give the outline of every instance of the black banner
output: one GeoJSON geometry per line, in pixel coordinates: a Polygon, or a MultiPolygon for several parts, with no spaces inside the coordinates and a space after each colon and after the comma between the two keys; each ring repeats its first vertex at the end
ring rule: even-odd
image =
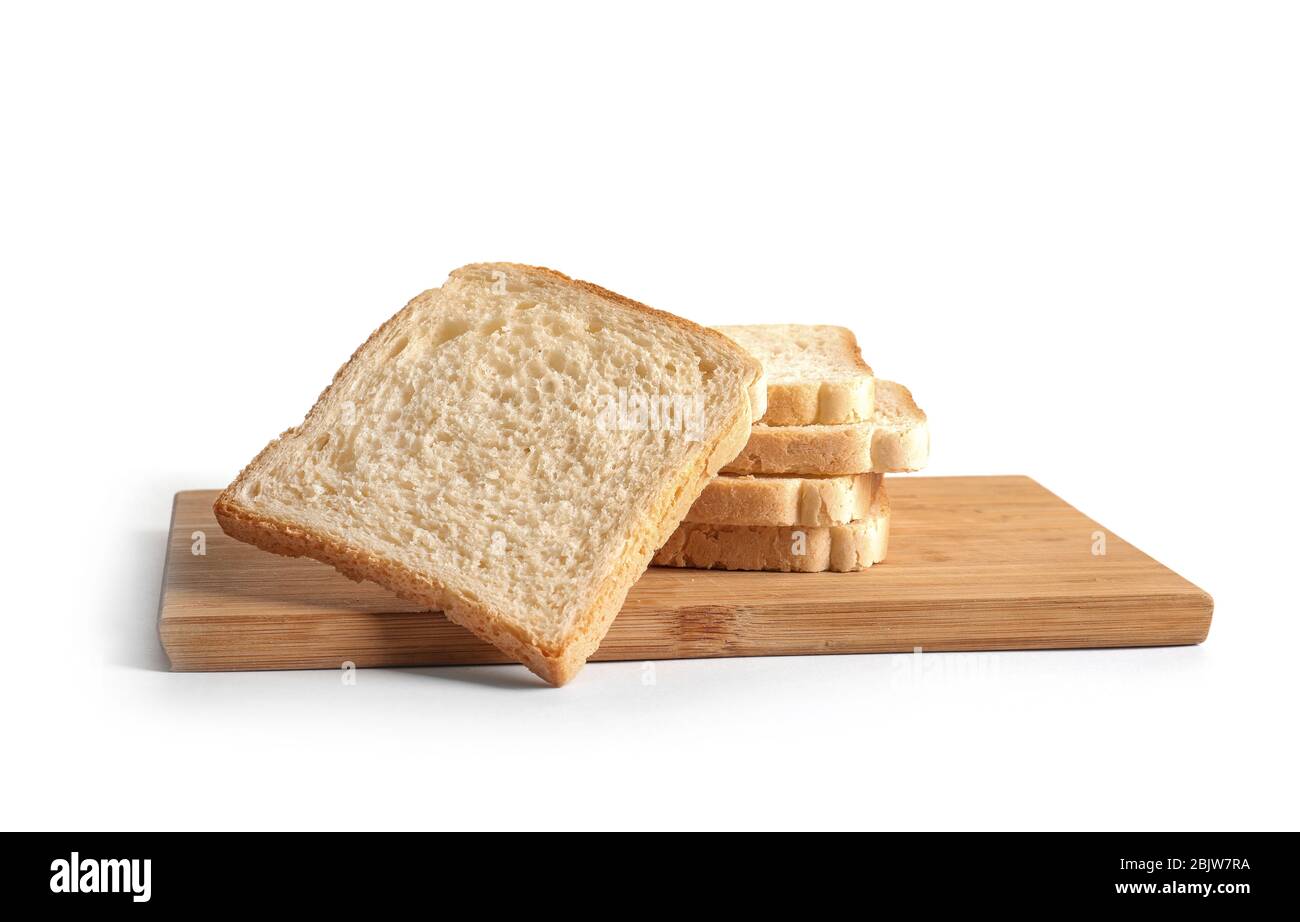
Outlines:
{"type": "Polygon", "coordinates": [[[68,833],[6,834],[5,893],[86,909],[196,906],[206,910],[278,905],[331,910],[406,906],[435,893],[441,898],[524,899],[538,888],[568,900],[587,899],[593,888],[621,887],[651,910],[659,900],[698,898],[700,889],[742,903],[798,893],[855,900],[870,912],[873,896],[889,902],[915,897],[920,905],[1099,906],[1173,910],[1204,906],[1231,912],[1260,900],[1289,902],[1295,837],[1288,834],[872,834],[797,841],[787,836],[729,836],[725,843],[647,833],[626,834],[607,844],[543,833],[500,843],[482,835],[380,834],[350,832],[294,833],[68,833]]]}

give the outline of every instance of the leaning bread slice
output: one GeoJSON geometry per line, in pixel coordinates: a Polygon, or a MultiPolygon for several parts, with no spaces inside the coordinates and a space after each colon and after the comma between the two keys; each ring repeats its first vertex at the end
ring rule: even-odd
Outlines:
{"type": "Polygon", "coordinates": [[[875,409],[870,422],[838,425],[777,426],[756,424],[742,452],[722,470],[726,474],[776,474],[810,476],[833,476],[865,472],[898,472],[919,470],[927,463],[929,451],[929,431],[926,418],[906,388],[893,382],[877,381],[875,409]]]}
{"type": "Polygon", "coordinates": [[[752,424],[750,390],[761,380],[760,364],[723,335],[550,270],[511,264],[476,264],[454,271],[442,289],[417,297],[372,335],[338,374],[305,419],[263,450],[218,499],[214,511],[227,534],[279,554],[314,556],[356,579],[369,579],[446,615],[557,686],[569,680],[597,647],[633,584],[707,482],[743,445],[752,424]]]}
{"type": "Polygon", "coordinates": [[[872,370],[863,359],[854,334],[846,327],[790,324],[725,326],[716,328],[741,345],[762,362],[767,374],[767,410],[761,421],[772,426],[851,423],[869,420],[873,410],[875,383],[872,370]]]}
{"type": "Polygon", "coordinates": [[[778,571],[785,572],[847,572],[865,569],[883,560],[887,554],[890,510],[884,487],[877,490],[872,504],[865,516],[848,524],[823,527],[789,527],[722,525],[684,521],[655,556],[654,565],[709,569],[778,571]]]}
{"type": "Polygon", "coordinates": [[[867,473],[830,477],[795,477],[775,475],[719,475],[707,485],[687,515],[685,521],[722,525],[795,526],[821,527],[846,524],[866,516],[882,479],[882,474],[867,473]]]}

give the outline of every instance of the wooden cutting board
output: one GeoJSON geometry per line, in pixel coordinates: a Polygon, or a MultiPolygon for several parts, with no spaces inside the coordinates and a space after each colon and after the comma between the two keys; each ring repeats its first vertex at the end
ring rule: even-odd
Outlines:
{"type": "MultiPolygon", "coordinates": [[[[888,560],[866,571],[846,574],[751,573],[650,568],[637,584],[593,660],[639,660],[724,656],[1025,649],[1196,644],[1207,637],[1213,606],[1211,596],[1092,521],[1026,476],[888,479],[893,518],[888,560]]],[[[175,499],[160,608],[161,640],[175,670],[234,670],[423,665],[506,662],[498,652],[437,613],[428,613],[373,584],[352,582],[324,564],[269,554],[225,537],[210,511],[217,490],[179,492],[175,499]]]]}

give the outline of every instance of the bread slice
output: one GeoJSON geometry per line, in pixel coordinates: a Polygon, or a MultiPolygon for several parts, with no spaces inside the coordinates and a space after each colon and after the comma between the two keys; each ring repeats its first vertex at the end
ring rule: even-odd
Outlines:
{"type": "Polygon", "coordinates": [[[716,328],[744,347],[764,364],[767,374],[767,410],[761,421],[772,426],[849,423],[867,421],[873,412],[875,381],[872,370],[864,361],[853,333],[845,327],[813,325],[741,325],[716,328]]]}
{"type": "Polygon", "coordinates": [[[687,514],[685,521],[722,525],[799,526],[821,527],[846,524],[866,516],[882,479],[880,474],[866,473],[832,477],[790,477],[775,475],[723,475],[716,477],[708,484],[687,514]]]}
{"type": "Polygon", "coordinates": [[[751,427],[751,391],[762,381],[760,363],[719,333],[547,269],[500,263],[469,265],[452,273],[441,290],[423,293],[376,331],[338,373],[302,423],[268,445],[218,498],[214,511],[227,534],[271,551],[323,560],[354,579],[369,579],[446,615],[557,686],[569,680],[598,646],[632,585],[716,471],[742,448],[751,427]]]}
{"type": "Polygon", "coordinates": [[[887,552],[890,511],[887,493],[880,487],[866,516],[847,524],[824,527],[791,527],[720,525],[696,522],[683,522],[654,557],[654,565],[710,569],[779,571],[784,572],[858,571],[884,560],[887,552]]]}
{"type": "Polygon", "coordinates": [[[919,470],[928,462],[929,432],[926,416],[916,405],[909,391],[897,383],[879,380],[876,389],[876,407],[870,422],[838,425],[775,426],[756,424],[742,452],[722,469],[724,474],[777,474],[807,476],[834,476],[865,472],[898,472],[919,470]]]}

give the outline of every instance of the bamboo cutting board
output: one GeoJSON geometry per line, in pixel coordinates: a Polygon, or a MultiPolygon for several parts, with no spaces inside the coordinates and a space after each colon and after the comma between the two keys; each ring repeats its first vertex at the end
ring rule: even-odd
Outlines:
{"type": "MultiPolygon", "coordinates": [[[[1027,477],[888,478],[893,517],[888,561],[859,573],[780,574],[652,568],[638,581],[593,661],[799,654],[1028,649],[1196,644],[1207,637],[1214,603],[1208,594],[1112,534],[1027,477]]],[[[396,598],[376,584],[352,582],[324,564],[303,558],[283,558],[237,542],[222,533],[210,509],[217,490],[179,492],[175,499],[160,606],[159,633],[176,671],[316,668],[491,663],[507,661],[494,649],[443,617],[396,598]]]]}

